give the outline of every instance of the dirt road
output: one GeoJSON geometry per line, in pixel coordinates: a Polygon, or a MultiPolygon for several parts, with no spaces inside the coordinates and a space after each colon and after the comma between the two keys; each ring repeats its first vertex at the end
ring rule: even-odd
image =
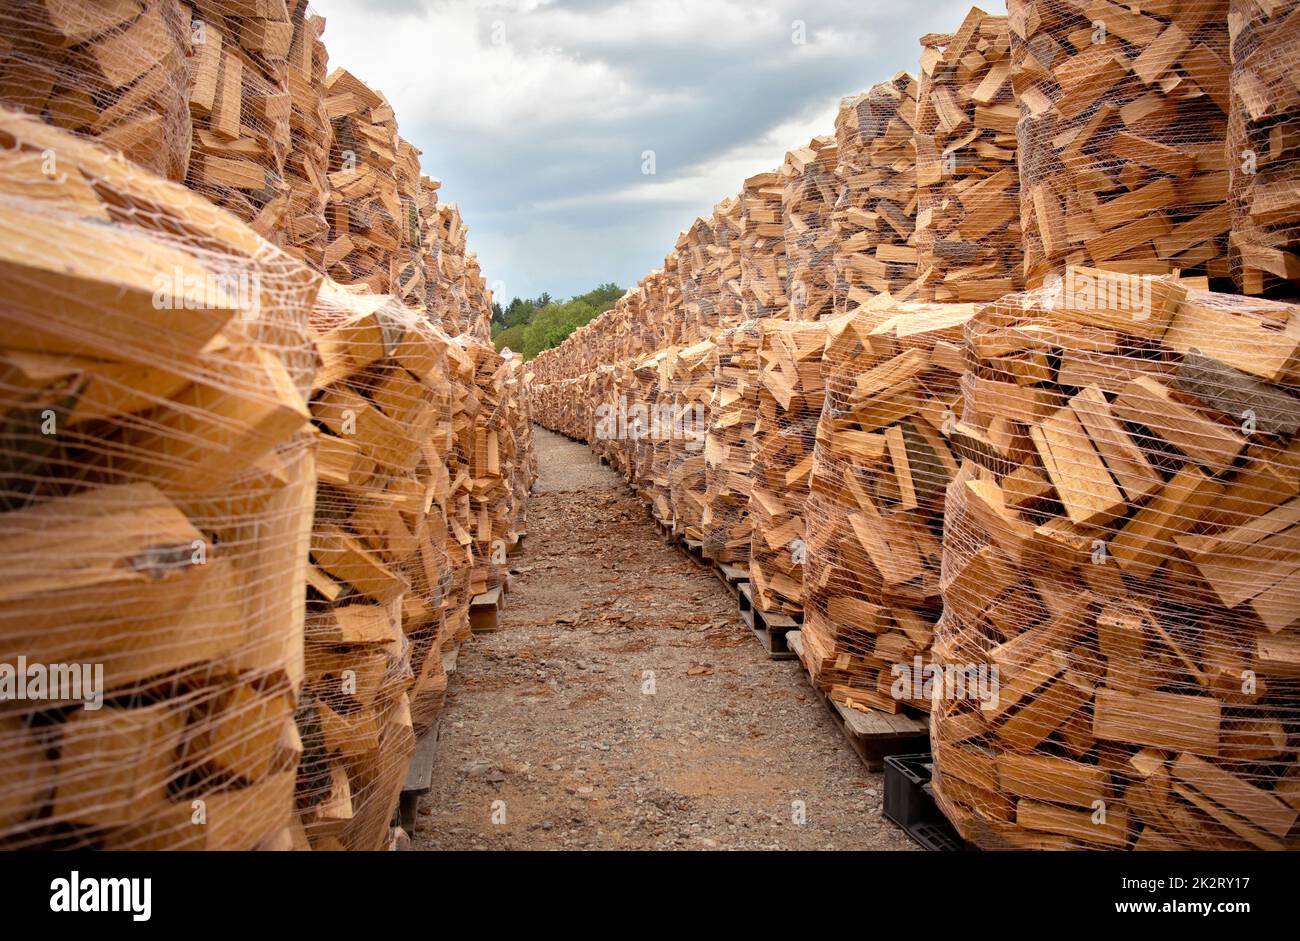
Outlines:
{"type": "Polygon", "coordinates": [[[529,506],[529,535],[513,569],[513,585],[498,633],[478,635],[463,648],[449,688],[431,794],[421,804],[416,849],[910,849],[913,844],[881,816],[883,777],[864,770],[807,686],[797,662],[772,662],[761,652],[720,581],[664,540],[647,513],[619,478],[580,445],[537,428],[541,475],[529,506]]]}

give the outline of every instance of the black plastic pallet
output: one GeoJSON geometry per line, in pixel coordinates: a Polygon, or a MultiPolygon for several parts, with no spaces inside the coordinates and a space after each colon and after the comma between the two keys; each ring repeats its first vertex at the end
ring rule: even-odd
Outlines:
{"type": "Polygon", "coordinates": [[[891,755],[884,758],[885,785],[883,815],[905,831],[911,838],[925,849],[935,851],[962,851],[970,848],[961,838],[939,809],[931,787],[933,760],[929,752],[905,755],[891,755]]]}

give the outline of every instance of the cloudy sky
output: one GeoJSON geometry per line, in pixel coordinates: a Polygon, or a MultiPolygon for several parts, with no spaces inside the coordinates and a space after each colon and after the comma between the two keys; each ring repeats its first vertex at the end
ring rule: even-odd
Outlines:
{"type": "MultiPolygon", "coordinates": [[[[469,243],[500,300],[548,292],[565,298],[610,280],[629,287],[662,262],[681,230],[723,198],[737,194],[745,177],[780,165],[786,151],[832,131],[838,100],[904,69],[916,74],[921,34],[955,30],[971,3],[958,0],[311,0],[327,21],[325,39],[333,66],[344,66],[390,98],[403,135],[423,151],[423,171],[443,181],[441,200],[458,203],[470,229],[469,243]],[[654,174],[643,173],[646,151],[653,151],[654,174]]],[[[983,8],[1001,13],[1003,4],[994,0],[983,8]]]]}

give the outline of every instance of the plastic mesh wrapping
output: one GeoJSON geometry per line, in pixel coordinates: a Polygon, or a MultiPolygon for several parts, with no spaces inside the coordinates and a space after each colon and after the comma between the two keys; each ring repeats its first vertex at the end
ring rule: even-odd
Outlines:
{"type": "Polygon", "coordinates": [[[716,348],[712,340],[705,340],[678,351],[672,363],[670,427],[666,431],[668,438],[668,460],[669,498],[673,513],[674,533],[693,541],[702,541],[707,483],[704,449],[714,380],[716,348]]]}
{"type": "Polygon", "coordinates": [[[184,180],[190,156],[190,116],[187,105],[185,73],[189,41],[185,9],[175,0],[155,0],[98,4],[66,0],[11,0],[0,14],[0,101],[42,118],[53,126],[101,140],[108,148],[120,150],[140,166],[172,180],[184,180]]]}
{"type": "Polygon", "coordinates": [[[830,217],[840,192],[836,174],[837,150],[835,137],[817,137],[804,147],[788,153],[783,168],[782,216],[787,269],[788,319],[802,321],[816,321],[832,314],[834,302],[834,234],[830,217]]]}
{"type": "Polygon", "coordinates": [[[804,658],[815,684],[838,702],[896,713],[904,706],[929,711],[930,701],[910,684],[897,684],[904,669],[910,675],[916,657],[928,662],[934,627],[942,608],[939,590],[944,495],[958,466],[943,433],[961,394],[959,378],[963,368],[962,329],[975,312],[974,305],[895,304],[882,298],[828,323],[822,369],[826,390],[817,435],[806,516],[804,658]]]}
{"type": "Polygon", "coordinates": [[[992,300],[1021,286],[1022,257],[1016,153],[1017,107],[1012,97],[1007,19],[973,8],[952,36],[923,36],[915,138],[919,204],[916,226],[921,301],[959,302],[992,300]]]}
{"type": "MultiPolygon", "coordinates": [[[[1227,0],[1193,0],[1181,4],[1140,4],[1140,11],[1100,0],[1010,0],[1011,72],[1021,116],[1018,124],[1021,225],[1024,235],[1024,273],[1031,288],[1073,263],[1138,273],[1195,272],[1227,277],[1226,247],[1229,218],[1224,143],[1228,95],[1227,0]]],[[[1006,78],[1006,59],[994,63],[992,74],[1006,78]]]]}
{"type": "Polygon", "coordinates": [[[1290,305],[1211,293],[1168,278],[1150,279],[1072,268],[1062,288],[1007,297],[981,311],[966,330],[965,413],[950,437],[967,459],[948,492],[942,590],[945,609],[934,644],[942,662],[966,682],[936,691],[933,733],[937,793],[943,809],[967,838],[987,847],[1174,848],[1295,848],[1300,802],[1294,731],[1300,718],[1300,654],[1297,531],[1300,309],[1290,305]]]}
{"type": "Polygon", "coordinates": [[[900,71],[890,82],[880,83],[868,91],[842,101],[836,118],[837,174],[840,188],[832,214],[834,311],[839,314],[852,312],[876,294],[887,293],[903,301],[917,292],[917,256],[914,237],[917,202],[914,136],[917,84],[909,74],[900,71]]]}
{"type": "Polygon", "coordinates": [[[797,614],[801,611],[805,528],[805,512],[817,426],[823,400],[821,361],[826,333],[825,322],[805,323],[768,318],[760,322],[759,381],[751,466],[750,516],[752,524],[750,571],[755,605],[764,612],[797,614]]]}
{"type": "Polygon", "coordinates": [[[783,179],[778,170],[752,176],[745,181],[741,197],[742,227],[740,254],[741,275],[740,280],[743,316],[745,320],[773,317],[785,318],[788,314],[787,275],[785,248],[785,230],[782,217],[783,179]]]}
{"type": "Polygon", "coordinates": [[[382,847],[414,744],[413,699],[424,717],[437,711],[445,685],[439,639],[452,578],[443,513],[449,492],[447,465],[452,429],[447,337],[392,296],[353,292],[329,284],[312,311],[312,326],[322,358],[312,402],[312,416],[320,432],[321,475],[313,534],[307,630],[307,685],[298,711],[305,751],[298,781],[298,802],[305,841],[315,849],[376,849],[382,847]]]}
{"type": "Polygon", "coordinates": [[[320,278],[197,195],[125,162],[116,154],[14,111],[0,109],[0,162],[7,185],[0,196],[6,276],[0,308],[0,408],[3,412],[0,565],[7,577],[0,607],[0,844],[8,847],[247,848],[287,841],[298,751],[292,708],[302,680],[303,597],[315,478],[307,400],[315,364],[306,326],[320,278]],[[58,173],[43,170],[50,154],[58,173]]]}
{"type": "Polygon", "coordinates": [[[1231,69],[1227,163],[1230,179],[1232,229],[1229,250],[1232,273],[1238,289],[1250,295],[1266,293],[1297,297],[1296,281],[1300,280],[1300,185],[1297,181],[1297,152],[1300,147],[1300,94],[1293,79],[1300,48],[1300,5],[1294,2],[1266,3],[1259,0],[1230,0],[1228,7],[1231,69]]]}
{"type": "Polygon", "coordinates": [[[755,422],[758,404],[758,354],[761,328],[756,320],[720,332],[717,338],[708,431],[704,449],[706,481],[705,508],[701,522],[704,554],[718,563],[747,565],[750,555],[752,528],[749,517],[750,476],[755,422]]]}

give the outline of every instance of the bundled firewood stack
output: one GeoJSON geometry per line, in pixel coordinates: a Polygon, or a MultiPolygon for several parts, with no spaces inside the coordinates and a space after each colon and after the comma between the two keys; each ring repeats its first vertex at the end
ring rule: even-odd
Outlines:
{"type": "Polygon", "coordinates": [[[619,427],[620,415],[625,416],[626,401],[621,402],[624,410],[620,410],[620,395],[624,394],[620,376],[627,371],[623,365],[602,365],[589,374],[589,381],[583,386],[587,391],[587,399],[590,404],[592,424],[588,440],[593,454],[614,464],[620,442],[617,438],[619,427]]]}
{"type": "MultiPolygon", "coordinates": [[[[286,157],[292,145],[292,99],[288,85],[288,62],[295,26],[283,1],[256,6],[257,16],[246,5],[219,0],[190,0],[182,7],[188,13],[190,42],[188,103],[193,125],[193,142],[187,184],[249,223],[258,233],[279,244],[289,218],[289,189],[286,179],[286,157]]],[[[305,8],[299,8],[296,19],[302,21],[305,8]]]]}
{"type": "Polygon", "coordinates": [[[469,502],[474,570],[470,585],[471,595],[477,595],[502,585],[506,575],[506,556],[508,548],[516,542],[520,534],[514,514],[515,476],[523,473],[524,454],[520,451],[515,422],[517,417],[510,399],[511,361],[499,356],[491,346],[471,340],[463,346],[474,363],[474,377],[477,396],[472,445],[469,449],[469,502]]]}
{"type": "Polygon", "coordinates": [[[918,201],[916,240],[920,300],[959,302],[992,300],[1021,286],[1022,256],[1016,152],[1017,107],[1011,89],[1008,20],[973,7],[955,34],[923,36],[915,140],[918,201]]]}
{"type": "Polygon", "coordinates": [[[304,14],[305,2],[295,3],[299,12],[292,17],[293,32],[288,59],[286,82],[291,101],[290,126],[291,145],[285,160],[284,173],[288,201],[280,242],[285,251],[323,271],[325,250],[329,242],[329,226],[325,216],[329,183],[329,163],[332,134],[329,113],[325,104],[328,53],[322,39],[326,21],[321,16],[304,14]]]}
{"type": "Polygon", "coordinates": [[[669,496],[672,509],[674,532],[689,540],[700,541],[703,537],[702,525],[707,486],[704,450],[706,434],[709,426],[709,407],[712,396],[716,354],[715,343],[709,339],[678,350],[671,364],[672,372],[668,379],[671,390],[671,427],[667,429],[669,496]]]}
{"type": "Polygon", "coordinates": [[[945,490],[959,467],[944,434],[961,403],[963,325],[975,314],[975,305],[895,303],[881,296],[829,323],[822,367],[827,392],[818,426],[807,510],[803,640],[806,661],[815,684],[837,702],[894,713],[904,706],[929,711],[929,699],[914,689],[895,686],[899,667],[910,670],[914,656],[929,660],[934,627],[942,608],[939,585],[945,490]]]}
{"type": "Polygon", "coordinates": [[[402,285],[400,252],[414,243],[412,229],[418,230],[414,205],[408,205],[399,192],[398,167],[405,157],[392,108],[384,96],[344,69],[335,69],[326,78],[326,105],[332,127],[327,218],[330,226],[329,242],[323,259],[327,273],[341,284],[362,284],[374,293],[397,293],[402,285]]]}
{"type": "Polygon", "coordinates": [[[1266,293],[1295,298],[1300,277],[1300,176],[1296,140],[1300,123],[1300,93],[1292,79],[1300,50],[1300,5],[1295,2],[1263,3],[1256,0],[1229,0],[1230,59],[1231,63],[1227,164],[1230,177],[1231,232],[1228,252],[1237,289],[1252,295],[1266,293]]]}
{"type": "Polygon", "coordinates": [[[674,522],[669,477],[669,461],[672,430],[673,390],[672,377],[678,352],[677,347],[668,347],[641,359],[634,368],[632,393],[628,398],[628,447],[631,452],[627,477],[649,506],[652,513],[659,522],[670,528],[674,522]]]}
{"type": "Polygon", "coordinates": [[[527,498],[538,475],[538,458],[535,450],[532,429],[533,420],[528,373],[519,355],[507,356],[504,383],[504,425],[514,440],[514,457],[509,468],[508,477],[512,495],[508,510],[507,542],[512,545],[527,534],[527,498]]]}
{"type": "MultiPolygon", "coordinates": [[[[1136,10],[1098,0],[1010,0],[1008,7],[1011,43],[1010,74],[1020,112],[1018,152],[1025,277],[1031,288],[1062,273],[1067,264],[1091,265],[1135,273],[1161,274],[1179,270],[1226,278],[1229,219],[1224,142],[1228,103],[1227,0],[1199,0],[1178,4],[1141,4],[1136,10]]],[[[998,59],[986,75],[986,87],[1006,80],[1007,60],[998,59]]]]}
{"type": "Polygon", "coordinates": [[[718,280],[716,286],[717,328],[725,330],[740,325],[745,320],[742,287],[741,247],[743,243],[742,202],[740,198],[727,198],[714,207],[713,218],[714,245],[711,251],[715,255],[718,280]]]}
{"type": "Polygon", "coordinates": [[[830,136],[816,137],[807,145],[787,153],[783,167],[782,218],[787,271],[788,320],[815,321],[832,315],[834,302],[834,234],[831,215],[839,194],[839,182],[836,172],[838,160],[836,140],[830,136]]]}
{"type": "Polygon", "coordinates": [[[394,298],[328,284],[312,313],[312,328],[323,363],[314,385],[311,413],[320,433],[320,482],[313,535],[307,630],[307,685],[297,714],[305,748],[297,786],[304,838],[317,849],[377,849],[383,844],[414,743],[412,697],[432,698],[435,712],[444,682],[438,641],[451,574],[442,512],[429,508],[447,499],[451,409],[447,338],[416,311],[394,298]]]}
{"type": "Polygon", "coordinates": [[[1300,306],[1213,293],[1169,277],[1154,279],[1071,267],[1063,287],[1010,296],[982,310],[967,328],[964,416],[950,435],[967,460],[948,491],[942,590],[945,607],[934,648],[965,690],[945,689],[935,716],[936,792],[945,811],[967,838],[988,847],[1293,849],[1300,845],[1300,772],[1290,735],[1300,722],[1299,543],[1300,306]]]}
{"type": "Polygon", "coordinates": [[[824,388],[820,370],[826,333],[825,322],[807,323],[771,318],[760,321],[758,396],[752,448],[750,510],[752,525],[750,572],[755,606],[766,613],[799,614],[802,609],[802,583],[805,552],[805,514],[818,420],[822,409],[824,388]]]}
{"type": "Polygon", "coordinates": [[[292,712],[302,681],[302,623],[314,476],[307,397],[316,363],[306,328],[320,277],[268,244],[237,219],[200,196],[126,162],[114,151],[1,107],[0,251],[5,255],[4,303],[0,303],[0,516],[0,568],[5,574],[0,610],[0,750],[0,844],[7,848],[240,849],[289,846],[298,741],[292,712]],[[57,154],[57,174],[44,172],[49,153],[57,154]]]}
{"type": "Polygon", "coordinates": [[[455,203],[436,205],[437,259],[435,305],[432,309],[435,319],[440,321],[445,331],[452,335],[462,334],[466,319],[465,312],[467,305],[465,262],[467,235],[467,228],[455,203]]]}
{"type": "Polygon", "coordinates": [[[466,263],[467,289],[467,307],[462,332],[469,335],[482,344],[491,344],[491,318],[492,294],[482,274],[476,253],[467,252],[466,263]]]}
{"type": "Polygon", "coordinates": [[[866,92],[843,100],[836,118],[837,167],[840,189],[832,216],[834,283],[834,310],[840,314],[852,312],[876,294],[887,293],[902,301],[918,293],[917,254],[914,239],[917,200],[914,137],[917,82],[905,72],[898,72],[891,81],[876,85],[866,92]]]}
{"type": "Polygon", "coordinates": [[[699,217],[688,231],[680,235],[677,242],[678,270],[683,339],[687,342],[711,336],[718,324],[718,307],[719,263],[712,217],[707,218],[699,217]]]}
{"type": "Polygon", "coordinates": [[[740,201],[741,205],[742,228],[740,252],[740,284],[743,316],[745,320],[788,316],[787,279],[787,264],[785,252],[785,230],[782,218],[783,180],[780,171],[771,171],[751,177],[745,181],[740,201]]]}
{"type": "MultiPolygon", "coordinates": [[[[190,157],[191,131],[186,89],[186,58],[190,50],[188,9],[176,0],[141,0],[137,2],[94,4],[62,0],[9,0],[0,16],[0,102],[37,116],[56,127],[97,139],[153,173],[177,181],[185,179],[190,157]]],[[[47,172],[57,176],[57,166],[47,172]]]]}
{"type": "Polygon", "coordinates": [[[758,354],[761,331],[759,321],[751,321],[720,332],[716,343],[708,428],[704,451],[706,484],[705,505],[701,523],[704,555],[720,563],[747,566],[750,556],[752,528],[749,516],[750,478],[755,422],[758,404],[758,354]]]}

